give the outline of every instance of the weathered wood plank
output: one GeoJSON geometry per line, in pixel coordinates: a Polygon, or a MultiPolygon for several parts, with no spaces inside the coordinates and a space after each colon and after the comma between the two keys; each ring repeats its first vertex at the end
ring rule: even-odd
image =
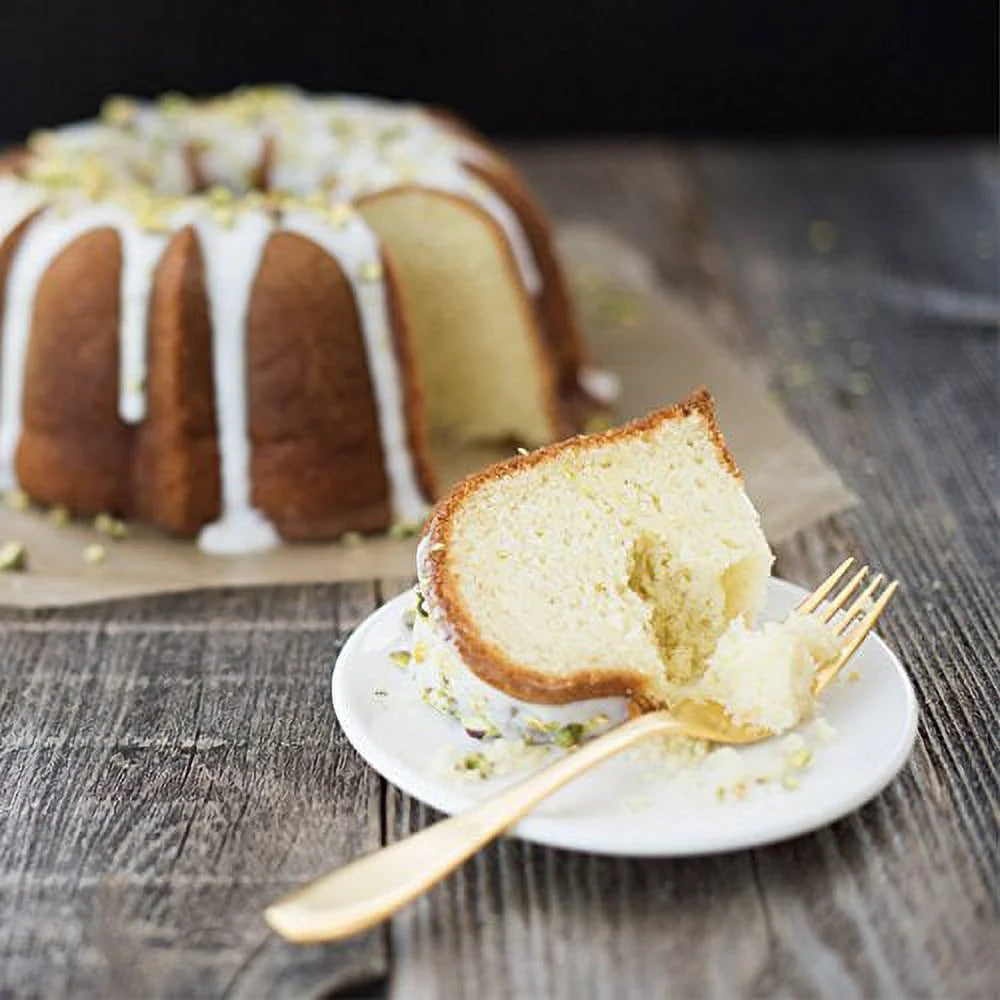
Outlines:
{"type": "MultiPolygon", "coordinates": [[[[312,628],[325,628],[338,621],[337,612],[343,594],[363,596],[371,593],[371,584],[348,584],[342,590],[337,584],[257,588],[233,588],[163,595],[140,600],[110,601],[59,609],[36,609],[0,608],[0,627],[33,628],[37,630],[71,628],[79,626],[98,626],[110,629],[210,629],[234,627],[284,626],[292,622],[312,628]]],[[[345,627],[352,627],[357,622],[340,622],[345,627]]]]}
{"type": "Polygon", "coordinates": [[[0,788],[0,896],[5,917],[0,935],[0,995],[191,996],[303,996],[385,975],[387,956],[380,931],[338,946],[297,950],[271,936],[260,915],[264,904],[313,874],[373,847],[380,842],[381,787],[377,776],[363,766],[333,722],[328,681],[341,638],[375,603],[371,586],[344,589],[326,628],[298,629],[290,615],[281,629],[217,627],[119,628],[81,623],[54,630],[6,627],[0,676],[0,788]]]}
{"type": "MultiPolygon", "coordinates": [[[[905,780],[860,813],[819,834],[758,851],[682,861],[608,859],[504,841],[489,848],[393,922],[394,996],[415,998],[457,995],[498,997],[747,996],[986,996],[990,982],[989,941],[983,930],[990,913],[989,892],[967,858],[952,856],[948,843],[911,836],[917,825],[928,822],[935,807],[920,803],[905,780]]],[[[434,815],[393,789],[389,801],[394,837],[421,827],[434,815]]]]}

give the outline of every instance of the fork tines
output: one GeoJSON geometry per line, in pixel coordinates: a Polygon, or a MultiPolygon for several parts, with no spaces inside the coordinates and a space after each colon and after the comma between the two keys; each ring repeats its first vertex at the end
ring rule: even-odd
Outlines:
{"type": "MultiPolygon", "coordinates": [[[[885,574],[877,573],[831,626],[835,634],[842,637],[842,647],[838,662],[843,663],[850,657],[873,627],[898,588],[898,581],[893,580],[883,587],[886,579],[885,574]],[[859,624],[851,630],[851,626],[860,618],[859,624]]],[[[825,624],[830,623],[843,608],[863,583],[869,572],[867,564],[857,571],[834,596],[827,598],[854,563],[853,557],[848,557],[795,609],[801,614],[811,614],[819,609],[817,617],[825,624]]]]}

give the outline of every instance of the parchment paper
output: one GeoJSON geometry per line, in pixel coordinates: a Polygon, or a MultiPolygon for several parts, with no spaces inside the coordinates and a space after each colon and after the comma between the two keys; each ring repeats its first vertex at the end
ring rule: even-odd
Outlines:
{"type": "MultiPolygon", "coordinates": [[[[621,378],[622,395],[616,407],[616,418],[627,419],[676,401],[701,384],[709,386],[717,401],[722,427],[771,541],[775,543],[854,502],[838,475],[768,397],[761,376],[716,343],[708,320],[691,306],[658,286],[651,263],[633,248],[602,229],[580,224],[563,227],[559,241],[593,357],[621,378]]],[[[28,570],[0,573],[0,605],[28,607],[61,606],[122,597],[223,586],[243,586],[412,576],[416,540],[367,539],[347,542],[296,544],[255,556],[220,557],[201,554],[191,542],[166,538],[151,530],[129,525],[129,537],[117,543],[99,534],[88,524],[57,525],[41,510],[18,511],[0,507],[0,543],[16,539],[28,548],[28,570]],[[84,561],[83,550],[95,541],[106,547],[107,559],[95,565],[84,561]]],[[[447,471],[452,478],[505,455],[506,451],[479,449],[449,456],[447,471]]]]}

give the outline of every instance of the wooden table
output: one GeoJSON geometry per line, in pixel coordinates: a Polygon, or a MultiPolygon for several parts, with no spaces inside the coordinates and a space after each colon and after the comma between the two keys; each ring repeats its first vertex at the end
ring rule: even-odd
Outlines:
{"type": "Polygon", "coordinates": [[[973,145],[820,149],[603,143],[518,148],[515,156],[557,216],[608,224],[652,255],[665,280],[705,312],[732,347],[773,367],[775,390],[864,502],[857,509],[780,547],[777,572],[808,584],[846,553],[858,552],[906,582],[883,629],[913,675],[923,713],[916,748],[902,775],[876,801],[828,829],[768,848],[697,860],[613,860],[506,841],[492,846],[387,927],[338,945],[294,949],[269,933],[259,914],[266,901],[310,876],[428,823],[433,813],[381,781],[353,752],[335,724],[328,696],[328,675],[340,644],[357,622],[409,580],[165,597],[45,613],[2,612],[0,669],[0,997],[312,997],[326,993],[407,998],[592,997],[986,997],[998,979],[998,632],[997,160],[992,149],[973,145]]]}

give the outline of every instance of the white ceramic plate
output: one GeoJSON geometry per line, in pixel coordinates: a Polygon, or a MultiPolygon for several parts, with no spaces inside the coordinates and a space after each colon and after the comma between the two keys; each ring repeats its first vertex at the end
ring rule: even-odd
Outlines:
{"type": "MultiPolygon", "coordinates": [[[[754,786],[742,800],[727,794],[721,802],[704,781],[668,776],[664,759],[651,749],[626,752],[566,786],[511,831],[513,835],[542,844],[606,854],[644,856],[686,856],[746,848],[787,838],[821,827],[853,811],[880,792],[905,763],[915,738],[917,711],[912,687],[897,658],[877,636],[870,635],[854,658],[852,677],[839,680],[823,696],[823,716],[835,729],[823,742],[816,741],[812,765],[793,774],[799,787],[788,788],[781,777],[754,786]]],[[[342,648],[332,679],[335,712],[350,742],[366,761],[400,789],[445,813],[459,812],[492,795],[524,774],[505,774],[484,781],[461,773],[454,766],[463,754],[483,748],[453,721],[422,702],[414,680],[387,656],[390,651],[408,648],[409,632],[403,621],[404,611],[413,604],[412,591],[387,603],[360,625],[342,648]]],[[[771,579],[764,619],[784,617],[806,592],[783,580],[771,579]]],[[[778,739],[737,751],[752,769],[769,773],[775,760],[789,758],[778,739]]]]}

